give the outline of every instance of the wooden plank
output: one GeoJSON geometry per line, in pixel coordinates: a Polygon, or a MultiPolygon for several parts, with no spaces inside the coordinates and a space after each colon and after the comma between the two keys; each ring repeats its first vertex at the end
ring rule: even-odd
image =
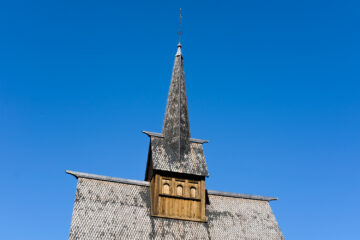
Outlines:
{"type": "Polygon", "coordinates": [[[200,191],[201,189],[200,195],[201,193],[200,199],[201,197],[200,215],[200,219],[203,219],[201,220],[206,221],[206,208],[205,210],[206,205],[206,201],[205,197],[206,199],[205,192],[205,180],[201,180],[201,181],[200,185],[201,183],[200,191]]]}

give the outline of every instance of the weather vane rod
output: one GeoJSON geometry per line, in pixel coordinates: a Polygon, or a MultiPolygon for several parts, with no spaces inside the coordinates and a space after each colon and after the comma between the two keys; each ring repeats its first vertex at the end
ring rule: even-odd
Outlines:
{"type": "Polygon", "coordinates": [[[181,44],[181,37],[182,33],[181,28],[182,21],[181,8],[180,8],[179,23],[179,33],[178,31],[179,37],[179,44],[181,44]]]}

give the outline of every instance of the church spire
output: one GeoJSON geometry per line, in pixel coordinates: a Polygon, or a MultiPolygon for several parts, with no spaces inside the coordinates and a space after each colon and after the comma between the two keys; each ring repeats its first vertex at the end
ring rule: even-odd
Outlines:
{"type": "MultiPolygon", "coordinates": [[[[191,138],[185,82],[183,58],[182,53],[182,46],[180,42],[181,28],[179,34],[179,42],[177,46],[168,96],[167,103],[163,125],[162,133],[158,133],[142,131],[150,137],[150,145],[145,176],[146,181],[152,181],[155,175],[168,174],[174,176],[178,174],[197,179],[208,177],[208,172],[202,144],[208,142],[207,140],[195,139],[191,138]]],[[[180,24],[182,17],[180,12],[180,24]]]]}
{"type": "Polygon", "coordinates": [[[179,42],[178,46],[173,69],[169,92],[168,95],[167,104],[162,132],[166,144],[170,147],[180,160],[185,151],[189,150],[190,129],[188,111],[185,82],[183,59],[181,51],[181,45],[179,42]]]}

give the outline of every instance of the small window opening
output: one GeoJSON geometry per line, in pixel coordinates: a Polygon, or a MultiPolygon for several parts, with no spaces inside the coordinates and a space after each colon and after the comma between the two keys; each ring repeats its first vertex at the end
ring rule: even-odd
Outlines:
{"type": "Polygon", "coordinates": [[[183,194],[183,187],[180,185],[177,186],[177,191],[176,192],[178,196],[182,196],[183,194]]]}
{"type": "Polygon", "coordinates": [[[166,182],[163,186],[163,194],[170,194],[170,185],[167,183],[166,182]]]}
{"type": "Polygon", "coordinates": [[[190,190],[190,196],[193,198],[197,197],[196,196],[196,188],[195,187],[191,187],[190,190]]]}

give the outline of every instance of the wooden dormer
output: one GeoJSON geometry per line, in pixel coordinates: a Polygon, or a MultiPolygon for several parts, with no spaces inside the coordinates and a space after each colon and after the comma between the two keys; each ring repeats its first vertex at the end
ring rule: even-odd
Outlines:
{"type": "Polygon", "coordinates": [[[194,139],[190,137],[190,130],[183,63],[183,59],[181,51],[181,46],[179,43],[176,55],[168,97],[162,133],[145,132],[150,138],[150,145],[145,180],[150,182],[151,202],[151,215],[155,217],[163,217],[175,219],[197,221],[206,221],[205,177],[209,176],[202,145],[207,140],[194,139]]]}
{"type": "Polygon", "coordinates": [[[153,216],[196,221],[206,221],[205,210],[205,177],[193,176],[177,174],[174,177],[174,173],[162,172],[154,175],[151,180],[150,190],[151,192],[151,215],[153,216]]]}

